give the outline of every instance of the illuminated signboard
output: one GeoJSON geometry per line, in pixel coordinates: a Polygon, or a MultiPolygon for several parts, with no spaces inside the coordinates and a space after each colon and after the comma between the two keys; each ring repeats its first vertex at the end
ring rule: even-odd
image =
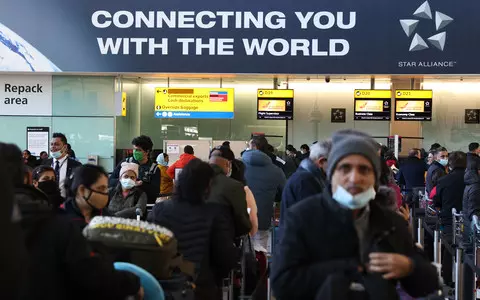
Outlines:
{"type": "Polygon", "coordinates": [[[233,119],[234,115],[234,89],[228,88],[165,88],[161,87],[155,89],[155,118],[180,118],[203,119],[233,119]]]}
{"type": "Polygon", "coordinates": [[[294,96],[294,91],[292,90],[259,89],[257,92],[257,119],[276,120],[293,120],[294,96]]]}
{"type": "Polygon", "coordinates": [[[391,116],[391,90],[354,90],[354,120],[390,120],[391,116]]]}
{"type": "Polygon", "coordinates": [[[395,95],[395,120],[402,121],[432,121],[432,102],[433,92],[430,90],[396,90],[395,95]]]}

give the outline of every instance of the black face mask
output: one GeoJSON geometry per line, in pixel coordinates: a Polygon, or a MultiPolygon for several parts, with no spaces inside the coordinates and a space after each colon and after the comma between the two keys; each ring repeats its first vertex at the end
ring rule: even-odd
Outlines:
{"type": "Polygon", "coordinates": [[[48,196],[50,204],[55,208],[60,206],[64,201],[64,200],[61,195],[59,188],[56,182],[54,181],[49,180],[47,181],[39,182],[38,185],[38,189],[45,193],[48,196]]]}
{"type": "Polygon", "coordinates": [[[49,195],[53,195],[60,194],[60,191],[58,185],[55,181],[49,180],[47,181],[39,182],[38,184],[38,188],[46,194],[49,195]]]}

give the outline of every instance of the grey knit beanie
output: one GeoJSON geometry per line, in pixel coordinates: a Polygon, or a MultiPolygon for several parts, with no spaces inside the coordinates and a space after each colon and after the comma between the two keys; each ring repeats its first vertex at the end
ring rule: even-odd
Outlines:
{"type": "Polygon", "coordinates": [[[344,130],[343,132],[335,133],[332,137],[333,145],[328,160],[328,179],[331,180],[334,171],[339,161],[350,155],[359,155],[363,156],[371,162],[376,176],[376,183],[379,180],[381,169],[380,159],[377,153],[376,142],[369,135],[362,132],[357,132],[357,131],[346,133],[344,130]]]}

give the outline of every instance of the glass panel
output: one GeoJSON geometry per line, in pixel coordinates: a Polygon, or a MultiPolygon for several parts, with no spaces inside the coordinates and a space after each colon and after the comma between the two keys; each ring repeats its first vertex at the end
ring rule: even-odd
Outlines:
{"type": "Polygon", "coordinates": [[[27,137],[26,130],[27,127],[51,127],[52,123],[52,117],[26,117],[4,116],[0,116],[0,142],[11,143],[16,144],[22,150],[26,149],[27,140],[26,142],[27,137]]]}
{"type": "Polygon", "coordinates": [[[114,77],[99,77],[77,76],[53,76],[53,116],[112,116],[114,113],[114,77]]]}
{"type": "Polygon", "coordinates": [[[64,133],[76,154],[77,158],[82,161],[86,161],[88,155],[98,155],[99,157],[100,164],[104,166],[109,172],[113,170],[114,144],[114,118],[93,118],[61,117],[53,118],[53,132],[60,132],[64,133]]]}
{"type": "Polygon", "coordinates": [[[433,114],[431,122],[423,122],[423,134],[424,138],[423,147],[428,150],[433,143],[438,143],[447,148],[450,152],[458,150],[468,152],[468,143],[480,141],[480,125],[476,124],[465,124],[465,109],[476,109],[480,108],[480,96],[478,92],[480,88],[480,82],[471,80],[455,81],[447,81],[447,78],[442,80],[425,80],[423,84],[423,89],[433,89],[433,114]]]}

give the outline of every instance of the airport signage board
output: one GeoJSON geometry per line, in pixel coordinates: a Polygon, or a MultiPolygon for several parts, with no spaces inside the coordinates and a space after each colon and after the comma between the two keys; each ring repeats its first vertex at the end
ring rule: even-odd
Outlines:
{"type": "Polygon", "coordinates": [[[257,119],[272,120],[293,120],[294,106],[294,90],[263,89],[259,89],[257,92],[257,119]]]}
{"type": "Polygon", "coordinates": [[[0,115],[34,116],[52,116],[52,76],[44,75],[4,75],[0,75],[0,115]]]}
{"type": "Polygon", "coordinates": [[[444,0],[387,1],[381,0],[357,1],[346,0],[326,1],[298,1],[276,0],[251,1],[189,0],[182,1],[168,0],[117,1],[101,0],[1,0],[0,5],[0,71],[42,72],[165,73],[181,72],[198,73],[325,74],[480,74],[480,56],[476,53],[480,45],[480,28],[478,24],[479,0],[454,1],[444,0]]]}
{"type": "Polygon", "coordinates": [[[395,120],[400,121],[431,121],[432,117],[433,91],[431,90],[395,90],[395,120]]]}
{"type": "Polygon", "coordinates": [[[154,118],[177,118],[200,119],[233,119],[234,115],[234,89],[230,88],[171,88],[159,87],[155,89],[155,107],[154,118]]]}
{"type": "Polygon", "coordinates": [[[354,120],[378,120],[382,121],[391,119],[391,90],[354,90],[354,120]]]}

